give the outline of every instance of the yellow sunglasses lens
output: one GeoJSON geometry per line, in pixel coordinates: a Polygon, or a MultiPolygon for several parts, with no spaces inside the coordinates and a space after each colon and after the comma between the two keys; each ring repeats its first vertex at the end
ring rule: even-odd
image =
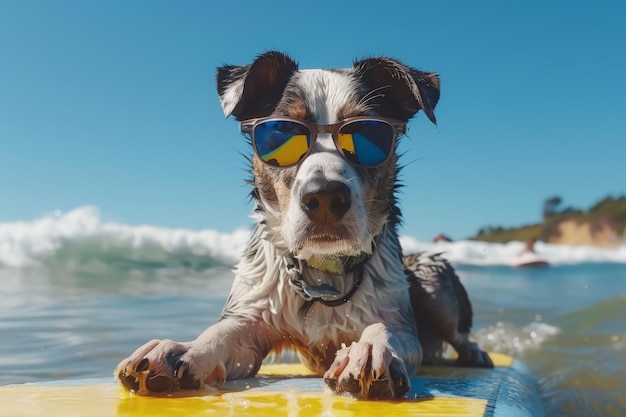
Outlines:
{"type": "Polygon", "coordinates": [[[310,144],[310,133],[308,127],[293,121],[267,121],[256,126],[254,130],[254,142],[257,153],[262,160],[269,164],[282,167],[296,164],[308,151],[310,144]]]}

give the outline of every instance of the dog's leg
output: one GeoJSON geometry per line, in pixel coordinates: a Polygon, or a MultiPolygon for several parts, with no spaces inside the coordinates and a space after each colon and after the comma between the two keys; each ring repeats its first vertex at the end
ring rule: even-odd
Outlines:
{"type": "Polygon", "coordinates": [[[407,255],[403,260],[408,278],[411,283],[410,293],[420,340],[424,349],[425,360],[435,363],[441,351],[443,341],[449,343],[458,353],[456,364],[460,366],[492,368],[493,364],[487,353],[481,350],[476,343],[470,341],[469,336],[473,314],[470,300],[466,291],[451,265],[438,255],[427,256],[420,254],[407,255]]]}
{"type": "Polygon", "coordinates": [[[414,334],[400,333],[395,332],[385,324],[376,323],[367,327],[363,332],[359,341],[344,347],[338,351],[334,361],[324,376],[325,383],[334,391],[338,393],[347,392],[366,398],[374,399],[403,397],[410,389],[409,375],[415,373],[421,360],[421,351],[417,340],[414,334]]]}
{"type": "Polygon", "coordinates": [[[194,341],[181,343],[170,340],[154,340],[147,343],[118,365],[114,373],[125,388],[140,394],[200,389],[205,385],[221,387],[226,379],[244,378],[253,375],[258,371],[262,360],[269,352],[270,342],[262,323],[226,318],[209,328],[194,341]]]}

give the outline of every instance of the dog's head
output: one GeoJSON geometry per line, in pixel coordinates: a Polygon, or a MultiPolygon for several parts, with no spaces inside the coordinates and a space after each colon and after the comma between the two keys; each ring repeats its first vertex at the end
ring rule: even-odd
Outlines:
{"type": "Polygon", "coordinates": [[[373,238],[384,230],[387,223],[394,228],[399,216],[394,194],[397,174],[396,135],[403,132],[404,124],[421,109],[434,124],[434,108],[439,98],[439,80],[437,75],[409,68],[397,60],[386,58],[371,58],[355,62],[352,68],[324,70],[299,70],[297,64],[288,56],[274,51],[261,54],[252,64],[245,66],[225,66],[217,69],[217,89],[225,115],[234,115],[242,124],[242,130],[256,136],[252,141],[255,146],[252,161],[255,188],[253,192],[272,240],[301,259],[354,256],[372,252],[373,238]],[[364,128],[368,136],[380,128],[386,142],[381,153],[358,158],[353,148],[361,147],[371,153],[371,143],[366,140],[346,146],[341,142],[360,133],[364,128]],[[268,157],[280,152],[280,144],[287,146],[287,157],[268,157]],[[272,139],[272,135],[278,135],[285,130],[289,131],[286,139],[272,139]],[[278,125],[272,121],[264,118],[279,118],[278,125]]]}

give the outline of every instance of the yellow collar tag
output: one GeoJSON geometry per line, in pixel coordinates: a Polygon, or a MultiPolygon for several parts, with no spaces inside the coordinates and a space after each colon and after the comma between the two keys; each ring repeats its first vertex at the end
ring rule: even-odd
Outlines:
{"type": "Polygon", "coordinates": [[[314,255],[305,262],[307,262],[307,266],[323,272],[328,272],[333,274],[342,275],[353,271],[364,263],[369,259],[369,254],[362,252],[358,255],[339,258],[324,256],[318,256],[314,255]]]}
{"type": "Polygon", "coordinates": [[[338,260],[333,258],[313,256],[307,260],[307,265],[312,268],[316,269],[323,272],[328,272],[333,274],[340,275],[344,274],[344,269],[342,263],[338,260]]]}

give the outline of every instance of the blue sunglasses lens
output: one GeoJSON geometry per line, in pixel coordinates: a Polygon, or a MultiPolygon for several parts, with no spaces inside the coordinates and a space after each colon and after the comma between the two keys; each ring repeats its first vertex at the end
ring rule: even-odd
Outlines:
{"type": "Polygon", "coordinates": [[[254,140],[255,148],[259,157],[264,161],[272,165],[283,167],[296,164],[309,150],[311,137],[310,132],[307,126],[291,121],[274,121],[270,120],[259,124],[255,127],[253,136],[254,140]]]}
{"type": "Polygon", "coordinates": [[[388,123],[376,120],[357,120],[341,127],[338,136],[338,145],[345,157],[352,163],[364,166],[373,166],[383,163],[388,157],[392,151],[394,140],[394,131],[392,126],[388,123]]]}

